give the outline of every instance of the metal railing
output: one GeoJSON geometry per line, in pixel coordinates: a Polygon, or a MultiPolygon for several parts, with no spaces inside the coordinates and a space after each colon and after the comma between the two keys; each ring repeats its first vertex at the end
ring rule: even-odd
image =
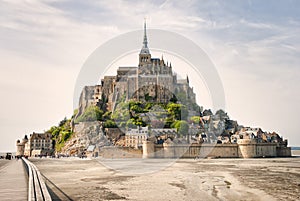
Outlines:
{"type": "Polygon", "coordinates": [[[52,200],[44,181],[43,180],[40,172],[35,165],[28,160],[23,157],[22,159],[24,164],[25,165],[28,176],[28,201],[50,201],[52,200]]]}

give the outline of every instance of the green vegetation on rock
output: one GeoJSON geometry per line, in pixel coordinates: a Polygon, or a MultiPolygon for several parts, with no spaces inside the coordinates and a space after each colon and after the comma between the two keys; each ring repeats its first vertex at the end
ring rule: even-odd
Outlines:
{"type": "Polygon", "coordinates": [[[113,121],[109,119],[105,121],[103,125],[104,128],[117,128],[117,124],[113,121]]]}
{"type": "Polygon", "coordinates": [[[174,122],[171,126],[172,128],[176,128],[178,133],[182,136],[187,134],[188,132],[189,126],[187,121],[183,120],[178,120],[174,122]]]}
{"type": "Polygon", "coordinates": [[[59,122],[58,126],[52,126],[47,132],[51,133],[52,135],[52,140],[56,141],[55,142],[55,150],[59,152],[64,145],[67,140],[71,138],[72,134],[71,127],[71,119],[64,118],[64,119],[59,122]]]}
{"type": "Polygon", "coordinates": [[[75,123],[91,121],[98,121],[102,120],[103,113],[104,113],[99,107],[95,106],[90,106],[84,111],[85,112],[81,115],[76,119],[75,118],[75,123]]]}
{"type": "Polygon", "coordinates": [[[170,128],[173,123],[178,120],[187,120],[188,112],[187,106],[183,105],[185,104],[171,102],[169,103],[164,103],[144,102],[131,100],[127,102],[120,102],[116,105],[115,109],[111,114],[110,118],[106,118],[110,115],[106,115],[104,120],[106,125],[111,125],[111,122],[106,123],[106,121],[110,120],[115,121],[118,127],[136,128],[138,126],[145,126],[150,125],[156,128],[162,128],[160,127],[170,128]]]}
{"type": "Polygon", "coordinates": [[[193,123],[197,124],[201,123],[200,122],[201,117],[199,116],[192,116],[190,119],[193,123]]]}

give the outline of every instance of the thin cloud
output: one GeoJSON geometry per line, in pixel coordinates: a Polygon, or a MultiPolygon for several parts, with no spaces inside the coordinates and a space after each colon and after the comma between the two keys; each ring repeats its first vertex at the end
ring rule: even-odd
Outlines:
{"type": "Polygon", "coordinates": [[[25,129],[27,132],[45,129],[72,113],[72,93],[77,73],[83,63],[90,53],[102,43],[119,34],[132,30],[141,29],[144,17],[147,17],[148,27],[170,30],[189,37],[203,48],[208,54],[219,70],[226,92],[229,114],[244,124],[263,126],[267,129],[279,131],[293,142],[299,144],[296,114],[300,112],[299,101],[300,32],[299,27],[300,21],[296,3],[283,1],[272,2],[273,7],[269,8],[268,2],[257,1],[228,3],[223,1],[123,1],[119,0],[113,1],[41,1],[35,0],[18,2],[6,0],[1,3],[0,11],[1,73],[0,90],[5,92],[5,98],[1,100],[1,112],[0,119],[4,118],[7,125],[15,124],[15,114],[26,114],[24,118],[29,119],[26,125],[19,121],[18,125],[25,127],[13,128],[9,126],[0,126],[1,133],[11,133],[17,138],[23,134],[25,129]],[[281,110],[285,108],[281,115],[291,117],[281,123],[276,116],[272,117],[267,114],[273,114],[275,109],[281,110]],[[19,81],[22,86],[22,93],[17,93],[19,81]],[[20,72],[19,76],[14,76],[14,72],[20,72]],[[6,106],[16,105],[17,109],[6,106]],[[23,105],[19,106],[22,101],[23,105]]]}
{"type": "Polygon", "coordinates": [[[244,19],[241,19],[239,22],[244,25],[248,26],[252,28],[263,29],[274,29],[275,27],[275,26],[271,24],[261,23],[257,23],[248,21],[244,19]]]}

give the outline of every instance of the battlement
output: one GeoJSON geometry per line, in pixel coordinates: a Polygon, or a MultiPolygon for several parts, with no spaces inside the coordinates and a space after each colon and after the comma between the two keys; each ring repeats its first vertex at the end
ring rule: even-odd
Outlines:
{"type": "Polygon", "coordinates": [[[258,143],[254,140],[248,140],[240,143],[234,144],[190,144],[183,144],[165,143],[162,145],[155,144],[149,141],[145,141],[143,144],[143,158],[197,158],[195,157],[204,158],[249,158],[272,157],[291,157],[291,149],[288,147],[281,147],[276,143],[258,143]]]}

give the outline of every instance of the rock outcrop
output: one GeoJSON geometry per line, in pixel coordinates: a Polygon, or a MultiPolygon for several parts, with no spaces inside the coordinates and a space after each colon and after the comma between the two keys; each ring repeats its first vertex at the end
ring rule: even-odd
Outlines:
{"type": "Polygon", "coordinates": [[[95,145],[97,149],[100,146],[109,145],[111,141],[107,140],[107,139],[102,130],[102,123],[98,121],[94,121],[96,122],[80,122],[79,124],[75,124],[74,127],[74,133],[71,139],[67,141],[61,152],[62,153],[69,155],[78,155],[85,151],[90,145],[95,145]]]}

